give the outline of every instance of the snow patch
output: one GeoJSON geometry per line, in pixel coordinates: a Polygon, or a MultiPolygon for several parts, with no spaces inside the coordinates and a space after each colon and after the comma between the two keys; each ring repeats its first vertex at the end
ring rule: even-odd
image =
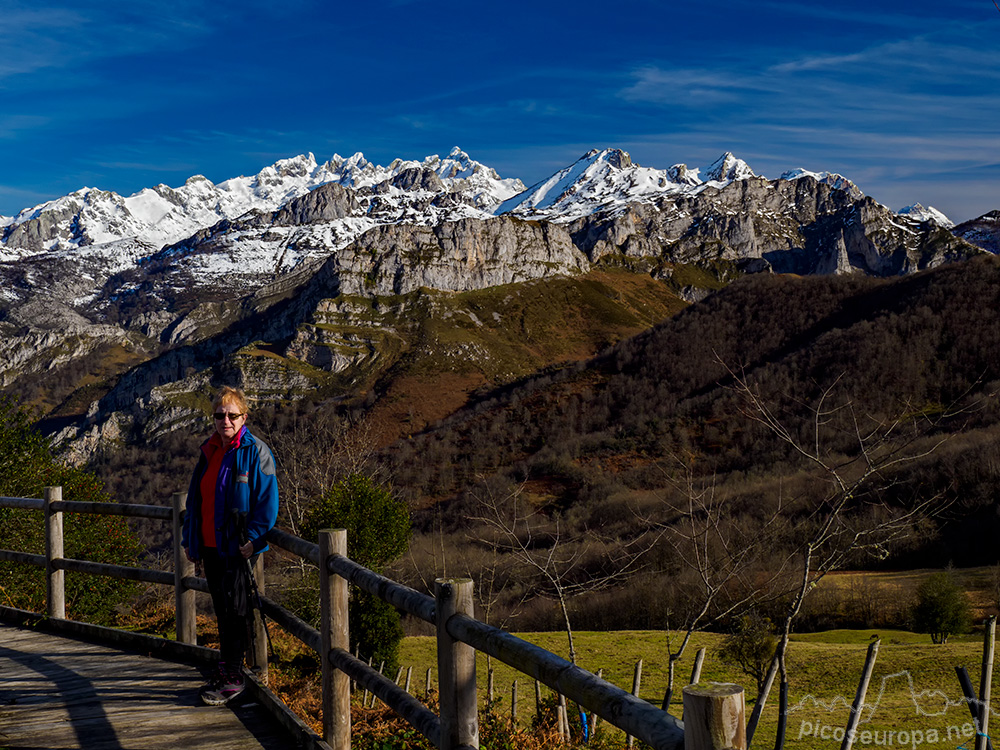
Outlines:
{"type": "Polygon", "coordinates": [[[897,214],[902,215],[921,222],[933,222],[946,229],[950,229],[956,225],[942,212],[931,206],[925,207],[918,203],[905,207],[899,210],[897,214]]]}

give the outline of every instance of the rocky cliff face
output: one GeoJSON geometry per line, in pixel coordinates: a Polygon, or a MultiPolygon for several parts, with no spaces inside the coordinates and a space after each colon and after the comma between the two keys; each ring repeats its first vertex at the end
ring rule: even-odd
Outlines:
{"type": "Polygon", "coordinates": [[[793,180],[770,181],[756,177],[733,181],[721,188],[709,187],[695,195],[666,196],[653,203],[633,204],[618,212],[578,219],[568,226],[574,241],[593,263],[612,255],[658,259],[674,263],[702,264],[720,260],[741,262],[758,261],[753,267],[782,273],[815,274],[858,272],[878,276],[900,275],[976,254],[982,250],[952,235],[935,224],[911,220],[895,214],[871,199],[806,176],[793,180]]]}

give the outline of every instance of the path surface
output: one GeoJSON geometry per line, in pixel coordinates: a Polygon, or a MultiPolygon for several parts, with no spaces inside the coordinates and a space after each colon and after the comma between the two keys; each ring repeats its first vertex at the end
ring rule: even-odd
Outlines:
{"type": "Polygon", "coordinates": [[[261,707],[245,697],[238,706],[217,708],[201,705],[197,692],[204,679],[200,671],[195,667],[11,626],[0,624],[0,750],[70,749],[105,750],[194,750],[198,748],[287,750],[298,745],[261,707]]]}

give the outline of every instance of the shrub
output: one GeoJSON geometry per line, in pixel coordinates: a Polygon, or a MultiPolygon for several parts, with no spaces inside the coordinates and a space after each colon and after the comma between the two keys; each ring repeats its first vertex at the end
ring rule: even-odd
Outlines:
{"type": "Polygon", "coordinates": [[[727,635],[718,651],[718,655],[723,662],[735,665],[745,674],[755,680],[759,695],[761,691],[777,644],[770,619],[753,611],[739,618],[732,633],[727,635]]]}
{"type": "Polygon", "coordinates": [[[971,611],[969,603],[964,593],[952,576],[946,570],[933,574],[921,583],[917,591],[917,601],[913,613],[914,631],[930,634],[934,644],[945,644],[950,634],[960,634],[968,631],[971,621],[971,611]]]}
{"type": "MultiPolygon", "coordinates": [[[[0,398],[0,495],[14,497],[41,497],[45,486],[62,486],[64,501],[108,502],[112,500],[100,480],[86,470],[65,466],[55,459],[46,440],[31,424],[25,411],[10,398],[0,398]]],[[[117,517],[68,513],[64,517],[64,547],[66,557],[116,565],[135,566],[143,548],[123,518],[117,517]]],[[[130,599],[138,588],[134,582],[77,573],[67,573],[65,586],[67,615],[100,624],[111,624],[117,607],[130,599]]],[[[5,562],[0,564],[0,601],[7,605],[38,612],[45,611],[46,585],[44,571],[37,567],[5,562]]],[[[39,511],[0,508],[0,548],[44,555],[45,546],[43,514],[39,511]]]]}
{"type": "MultiPolygon", "coordinates": [[[[411,530],[409,511],[406,504],[385,487],[376,484],[370,477],[354,474],[333,485],[307,513],[303,525],[303,536],[314,539],[322,528],[343,528],[347,530],[348,556],[356,562],[380,574],[385,566],[403,554],[408,546],[411,530]]],[[[372,658],[374,666],[384,661],[388,670],[397,667],[399,644],[404,635],[398,611],[376,596],[354,589],[349,614],[351,650],[357,649],[362,658],[372,658]]]]}

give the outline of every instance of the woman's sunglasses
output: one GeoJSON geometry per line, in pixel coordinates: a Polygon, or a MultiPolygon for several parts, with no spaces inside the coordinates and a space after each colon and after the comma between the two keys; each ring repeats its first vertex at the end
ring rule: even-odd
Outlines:
{"type": "Polygon", "coordinates": [[[228,418],[233,423],[243,416],[244,416],[244,413],[235,413],[221,412],[217,412],[213,414],[215,421],[222,421],[228,418]]]}

